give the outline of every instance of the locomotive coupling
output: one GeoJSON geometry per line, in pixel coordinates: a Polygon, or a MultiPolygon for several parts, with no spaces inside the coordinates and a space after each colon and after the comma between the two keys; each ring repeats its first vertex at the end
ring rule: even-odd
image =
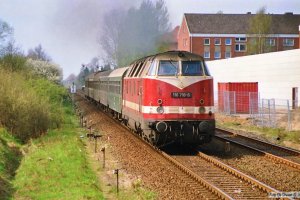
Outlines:
{"type": "Polygon", "coordinates": [[[156,129],[159,133],[163,133],[166,132],[166,131],[168,127],[167,123],[163,121],[159,121],[161,122],[157,122],[156,125],[156,129]]]}

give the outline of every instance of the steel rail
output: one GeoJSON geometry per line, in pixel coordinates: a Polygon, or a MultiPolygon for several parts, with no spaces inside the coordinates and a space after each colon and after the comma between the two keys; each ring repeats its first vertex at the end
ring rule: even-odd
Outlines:
{"type": "MultiPolygon", "coordinates": [[[[198,175],[183,165],[167,154],[156,147],[147,142],[137,135],[132,129],[127,126],[126,126],[110,116],[102,110],[97,110],[106,116],[113,121],[119,123],[115,123],[121,128],[129,132],[137,139],[149,147],[157,153],[182,172],[193,180],[197,182],[202,186],[206,188],[210,192],[218,197],[218,199],[229,200],[233,200],[233,198],[231,197],[223,191],[211,183],[202,178],[198,175]]],[[[84,98],[81,93],[80,95],[83,99],[84,98]]]]}
{"type": "MultiPolygon", "coordinates": [[[[279,156],[277,156],[273,154],[267,152],[250,146],[249,145],[238,142],[226,137],[226,138],[219,135],[215,135],[216,138],[224,141],[228,141],[229,142],[245,148],[250,149],[254,151],[258,152],[262,154],[268,158],[272,160],[276,161],[280,163],[285,164],[296,169],[300,170],[300,163],[297,163],[279,156]]],[[[242,135],[233,134],[226,130],[224,131],[220,129],[217,130],[219,131],[228,134],[238,136],[236,137],[240,137],[242,135]]],[[[252,138],[251,138],[248,140],[256,142],[256,140],[252,138]]],[[[244,136],[243,135],[243,139],[248,139],[248,137],[244,136]]],[[[266,144],[270,145],[272,144],[268,143],[266,144]]],[[[279,146],[275,148],[280,148],[280,146],[279,146]]],[[[263,144],[264,143],[261,141],[259,141],[263,143],[260,144],[263,144]]],[[[285,147],[284,149],[286,149],[285,147]]]]}
{"type": "Polygon", "coordinates": [[[276,144],[273,144],[269,142],[263,141],[262,140],[249,137],[236,133],[234,133],[230,131],[224,129],[218,128],[216,128],[216,131],[218,131],[222,133],[226,133],[226,134],[238,137],[255,142],[274,149],[280,150],[295,156],[300,156],[300,151],[295,150],[287,147],[280,146],[276,144]]]}

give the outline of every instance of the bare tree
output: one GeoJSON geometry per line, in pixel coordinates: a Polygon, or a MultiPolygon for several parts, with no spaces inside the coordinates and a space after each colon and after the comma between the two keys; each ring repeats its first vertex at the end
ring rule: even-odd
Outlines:
{"type": "Polygon", "coordinates": [[[125,12],[121,10],[113,10],[106,14],[104,18],[104,22],[102,31],[102,35],[100,39],[100,44],[104,50],[105,54],[105,56],[101,59],[103,59],[105,63],[110,63],[114,65],[115,67],[117,64],[117,58],[118,44],[120,32],[120,27],[123,19],[125,15],[125,12]]]}
{"type": "Polygon", "coordinates": [[[257,12],[255,16],[251,18],[249,26],[248,38],[250,38],[250,40],[247,45],[248,49],[248,54],[258,54],[268,52],[270,49],[270,45],[269,47],[266,43],[266,39],[268,35],[269,35],[271,30],[272,18],[270,14],[266,14],[266,8],[262,6],[257,12]]]}
{"type": "Polygon", "coordinates": [[[106,14],[104,21],[105,23],[100,41],[102,48],[107,56],[104,62],[114,66],[122,66],[127,65],[134,60],[140,57],[157,52],[157,48],[156,44],[157,38],[166,32],[169,31],[170,27],[168,11],[164,1],[160,0],[154,3],[149,0],[144,0],[141,4],[139,8],[131,8],[126,12],[118,10],[114,10],[106,14]]]}
{"type": "Polygon", "coordinates": [[[43,49],[41,44],[38,45],[38,46],[33,49],[29,49],[28,52],[27,57],[30,58],[34,60],[39,60],[46,61],[48,62],[52,60],[47,54],[44,49],[43,49]]]}
{"type": "Polygon", "coordinates": [[[13,34],[13,28],[10,26],[5,22],[0,19],[0,46],[4,40],[13,34]]]}

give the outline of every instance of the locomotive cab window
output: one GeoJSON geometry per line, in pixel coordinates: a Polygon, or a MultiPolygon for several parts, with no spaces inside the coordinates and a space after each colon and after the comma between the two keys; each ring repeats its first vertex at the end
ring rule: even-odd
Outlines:
{"type": "Polygon", "coordinates": [[[204,75],[202,66],[202,62],[198,61],[182,61],[182,75],[185,76],[202,76],[204,75]]]}
{"type": "Polygon", "coordinates": [[[158,71],[158,75],[161,76],[173,76],[177,75],[178,71],[179,73],[178,67],[179,69],[179,65],[178,61],[174,61],[168,60],[170,61],[160,61],[158,71]]]}

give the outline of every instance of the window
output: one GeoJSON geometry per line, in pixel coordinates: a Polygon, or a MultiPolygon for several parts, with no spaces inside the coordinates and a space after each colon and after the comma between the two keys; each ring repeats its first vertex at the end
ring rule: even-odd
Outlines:
{"type": "Polygon", "coordinates": [[[152,61],[150,68],[148,72],[149,77],[150,76],[154,76],[156,72],[156,62],[154,62],[152,61]]]}
{"type": "Polygon", "coordinates": [[[144,63],[145,62],[142,62],[137,65],[137,69],[134,75],[134,77],[138,77],[137,76],[141,70],[142,66],[144,63]]]}
{"type": "Polygon", "coordinates": [[[219,38],[215,38],[215,45],[221,45],[221,39],[219,38]]]}
{"type": "Polygon", "coordinates": [[[236,44],[235,47],[235,51],[239,52],[243,52],[246,51],[246,45],[244,44],[236,44]]]}
{"type": "Polygon", "coordinates": [[[210,53],[211,52],[208,51],[204,52],[204,58],[210,58],[210,53]]]}
{"type": "Polygon", "coordinates": [[[294,46],[294,39],[290,38],[284,38],[283,41],[283,46],[294,46]]]}
{"type": "Polygon", "coordinates": [[[185,76],[202,76],[203,74],[202,66],[202,62],[200,61],[182,61],[182,75],[185,76]]]}
{"type": "Polygon", "coordinates": [[[231,52],[225,52],[225,58],[230,58],[231,56],[231,52]]]}
{"type": "Polygon", "coordinates": [[[132,77],[135,72],[137,68],[138,64],[134,64],[128,76],[128,77],[132,77]]]}
{"type": "Polygon", "coordinates": [[[231,45],[232,43],[232,42],[231,38],[226,38],[225,41],[225,45],[231,45]]]}
{"type": "Polygon", "coordinates": [[[239,37],[234,39],[236,40],[234,41],[239,42],[246,42],[247,40],[247,38],[245,37],[239,37]]]}
{"type": "Polygon", "coordinates": [[[209,38],[205,38],[204,41],[204,45],[210,45],[210,39],[209,38]]]}
{"type": "Polygon", "coordinates": [[[275,46],[275,39],[271,38],[266,38],[265,43],[267,46],[275,46]]]}
{"type": "Polygon", "coordinates": [[[178,66],[179,68],[178,61],[174,61],[168,60],[170,61],[160,61],[160,64],[158,70],[158,75],[165,76],[173,76],[177,75],[178,71],[178,66]]]}
{"type": "Polygon", "coordinates": [[[221,58],[221,54],[220,51],[215,51],[214,56],[214,58],[218,58],[216,59],[221,58]]]}

